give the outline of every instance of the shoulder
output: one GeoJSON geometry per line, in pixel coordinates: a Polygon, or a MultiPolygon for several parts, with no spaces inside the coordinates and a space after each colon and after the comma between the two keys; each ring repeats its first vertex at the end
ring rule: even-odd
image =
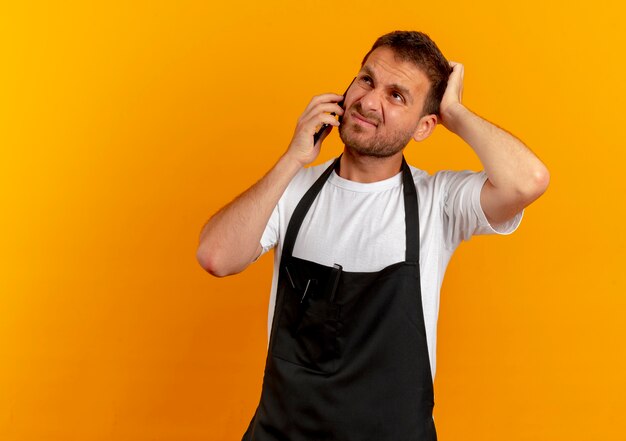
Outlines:
{"type": "Polygon", "coordinates": [[[445,194],[452,190],[464,185],[477,186],[482,186],[487,176],[484,171],[477,172],[470,170],[441,170],[431,174],[414,166],[410,166],[416,187],[421,187],[436,192],[442,192],[445,194]]]}
{"type": "Polygon", "coordinates": [[[313,184],[334,161],[336,158],[332,158],[321,164],[313,166],[306,167],[301,169],[291,181],[290,185],[294,186],[309,186],[313,184]]]}
{"type": "Polygon", "coordinates": [[[299,201],[306,192],[323,173],[333,162],[336,158],[332,158],[325,162],[318,165],[302,168],[292,179],[287,187],[279,204],[281,203],[291,205],[295,202],[299,201]]]}
{"type": "Polygon", "coordinates": [[[432,177],[429,173],[424,170],[418,168],[414,166],[409,164],[409,168],[413,177],[413,179],[416,185],[419,184],[427,184],[432,177]]]}

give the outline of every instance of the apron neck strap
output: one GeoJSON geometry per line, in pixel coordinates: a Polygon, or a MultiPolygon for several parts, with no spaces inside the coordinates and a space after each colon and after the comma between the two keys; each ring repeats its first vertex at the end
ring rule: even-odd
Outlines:
{"type": "MultiPolygon", "coordinates": [[[[402,162],[402,176],[405,212],[406,244],[406,252],[405,254],[407,263],[418,263],[419,253],[419,216],[417,194],[411,171],[403,155],[402,162]]],[[[330,175],[335,170],[339,168],[341,154],[322,174],[315,182],[305,194],[300,201],[294,211],[289,222],[283,246],[281,260],[284,262],[291,257],[297,236],[302,223],[308,211],[330,175]]]]}
{"type": "Polygon", "coordinates": [[[406,247],[405,257],[407,263],[418,263],[420,246],[419,237],[419,216],[417,192],[411,171],[403,155],[402,162],[402,170],[403,188],[405,213],[406,247]]]}

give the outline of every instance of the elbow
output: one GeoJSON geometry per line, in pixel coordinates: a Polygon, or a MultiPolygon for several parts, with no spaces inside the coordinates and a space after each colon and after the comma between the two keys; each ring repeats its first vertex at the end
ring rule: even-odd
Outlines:
{"type": "Polygon", "coordinates": [[[544,165],[542,167],[534,171],[533,176],[533,195],[537,198],[544,194],[548,187],[550,182],[550,174],[548,170],[544,165]]]}
{"type": "Polygon", "coordinates": [[[218,278],[225,277],[234,273],[228,271],[226,267],[220,261],[219,257],[214,253],[209,252],[201,247],[198,247],[196,254],[196,258],[201,267],[210,274],[218,278]]]}
{"type": "Polygon", "coordinates": [[[525,202],[525,206],[534,201],[544,194],[548,187],[550,180],[550,175],[547,169],[543,165],[542,167],[535,169],[530,176],[518,190],[519,199],[525,202]]]}

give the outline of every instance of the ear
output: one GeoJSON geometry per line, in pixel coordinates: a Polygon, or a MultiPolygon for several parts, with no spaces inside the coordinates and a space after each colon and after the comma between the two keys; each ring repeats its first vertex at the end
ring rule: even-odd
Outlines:
{"type": "Polygon", "coordinates": [[[436,114],[430,114],[422,117],[419,121],[415,131],[413,135],[413,139],[418,142],[422,141],[428,137],[434,130],[438,122],[438,118],[436,114]]]}

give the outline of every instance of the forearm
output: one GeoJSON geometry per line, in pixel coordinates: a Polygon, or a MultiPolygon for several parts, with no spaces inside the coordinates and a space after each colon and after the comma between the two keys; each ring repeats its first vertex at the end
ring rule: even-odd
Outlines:
{"type": "Polygon", "coordinates": [[[493,186],[504,191],[515,193],[531,198],[544,190],[549,178],[549,174],[544,164],[518,139],[504,130],[489,122],[474,113],[461,104],[450,107],[445,117],[448,129],[455,133],[471,146],[479,158],[489,179],[493,186]]]}
{"type": "Polygon", "coordinates": [[[263,178],[210,218],[201,231],[197,253],[197,259],[204,269],[216,276],[223,276],[237,273],[243,270],[256,258],[260,248],[260,239],[274,208],[291,180],[302,167],[300,163],[285,153],[263,178]]]}

